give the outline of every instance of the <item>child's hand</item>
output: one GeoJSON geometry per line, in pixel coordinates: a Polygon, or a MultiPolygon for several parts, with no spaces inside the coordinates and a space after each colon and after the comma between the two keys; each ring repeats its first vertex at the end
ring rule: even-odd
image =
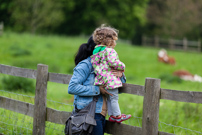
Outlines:
{"type": "Polygon", "coordinates": [[[100,92],[101,93],[105,95],[106,94],[111,95],[109,96],[114,96],[106,90],[105,89],[106,86],[99,86],[100,92]]]}
{"type": "Polygon", "coordinates": [[[112,69],[111,71],[113,75],[114,75],[118,77],[122,77],[124,70],[118,70],[112,69]]]}

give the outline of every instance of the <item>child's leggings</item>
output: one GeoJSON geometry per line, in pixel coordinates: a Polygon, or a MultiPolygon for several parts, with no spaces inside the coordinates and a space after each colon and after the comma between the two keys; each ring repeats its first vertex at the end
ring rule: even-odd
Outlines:
{"type": "Polygon", "coordinates": [[[116,116],[121,115],[121,112],[119,107],[118,98],[119,98],[118,95],[118,88],[114,89],[109,89],[111,90],[108,89],[107,91],[112,94],[114,95],[112,96],[109,95],[107,98],[107,102],[108,114],[110,117],[111,115],[116,116]]]}

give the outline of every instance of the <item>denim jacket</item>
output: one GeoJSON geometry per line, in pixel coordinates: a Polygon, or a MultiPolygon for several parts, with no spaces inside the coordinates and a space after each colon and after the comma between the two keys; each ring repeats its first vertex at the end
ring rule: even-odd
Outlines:
{"type": "MultiPolygon", "coordinates": [[[[88,58],[80,62],[74,69],[73,75],[70,81],[68,88],[68,93],[74,95],[74,106],[75,106],[79,109],[81,109],[88,105],[93,99],[93,96],[97,96],[98,94],[98,100],[96,104],[96,113],[101,113],[102,109],[103,101],[102,94],[100,94],[99,87],[94,85],[95,77],[94,69],[93,68],[91,63],[91,59],[89,56],[88,58]]],[[[121,78],[122,82],[125,83],[126,81],[126,79],[124,75],[121,78]]]]}

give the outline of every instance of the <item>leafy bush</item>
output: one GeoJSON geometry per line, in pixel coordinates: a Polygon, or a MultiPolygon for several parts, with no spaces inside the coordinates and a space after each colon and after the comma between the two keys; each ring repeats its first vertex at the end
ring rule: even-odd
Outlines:
{"type": "Polygon", "coordinates": [[[25,68],[29,68],[36,69],[38,63],[41,63],[39,61],[32,59],[34,60],[28,60],[25,58],[20,58],[22,59],[17,59],[14,61],[13,61],[11,65],[18,67],[25,68]]]}
{"type": "Polygon", "coordinates": [[[168,74],[162,74],[162,76],[161,74],[159,78],[162,80],[166,81],[168,83],[181,83],[182,81],[183,80],[179,78],[179,77],[168,74]]]}
{"type": "Polygon", "coordinates": [[[31,55],[31,52],[25,49],[23,49],[16,45],[17,46],[11,46],[10,48],[12,57],[13,56],[18,56],[31,55]]]}
{"type": "Polygon", "coordinates": [[[70,65],[67,70],[67,74],[73,74],[73,70],[75,67],[75,65],[70,65]]]}
{"type": "Polygon", "coordinates": [[[35,87],[33,83],[34,82],[30,80],[26,78],[25,78],[10,76],[8,77],[4,77],[2,80],[2,85],[3,89],[10,90],[10,91],[21,90],[25,92],[32,92],[32,94],[35,90],[35,87]]]}

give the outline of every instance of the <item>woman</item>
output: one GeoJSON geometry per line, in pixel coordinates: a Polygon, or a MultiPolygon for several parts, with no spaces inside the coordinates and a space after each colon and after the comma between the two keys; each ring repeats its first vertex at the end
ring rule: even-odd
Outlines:
{"type": "MultiPolygon", "coordinates": [[[[104,88],[104,86],[94,86],[95,75],[94,72],[91,62],[91,60],[90,56],[91,56],[95,46],[96,45],[93,40],[91,35],[88,41],[88,43],[82,44],[79,49],[75,57],[75,63],[76,67],[74,69],[73,75],[70,81],[68,89],[68,93],[74,95],[74,105],[77,109],[81,109],[88,105],[93,99],[94,96],[98,96],[98,100],[96,104],[95,117],[95,118],[97,125],[93,129],[92,135],[103,135],[104,133],[105,121],[105,117],[107,113],[107,107],[105,94],[108,94],[112,96],[112,94],[108,93],[104,88]]],[[[115,76],[120,77],[121,77],[122,82],[125,84],[126,80],[124,76],[121,72],[117,70],[113,70],[112,72],[115,76]]]]}

